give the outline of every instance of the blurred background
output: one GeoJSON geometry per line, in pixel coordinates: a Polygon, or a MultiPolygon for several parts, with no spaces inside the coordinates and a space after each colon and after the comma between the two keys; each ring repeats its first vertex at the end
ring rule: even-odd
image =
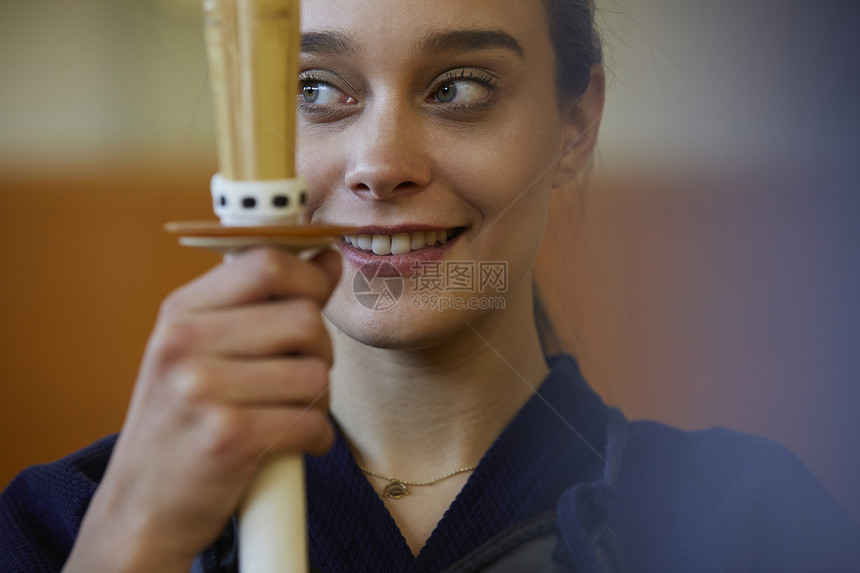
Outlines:
{"type": "MultiPolygon", "coordinates": [[[[609,80],[607,108],[594,169],[578,188],[561,191],[538,265],[540,284],[566,347],[577,355],[588,378],[605,399],[635,418],[653,418],[690,429],[721,425],[773,438],[795,451],[854,515],[860,520],[860,247],[860,111],[860,54],[855,37],[860,18],[860,4],[847,0],[723,0],[719,2],[680,0],[598,0],[609,80]]],[[[212,115],[198,3],[163,0],[33,0],[0,5],[0,487],[27,465],[53,460],[121,427],[140,357],[162,297],[217,262],[216,255],[181,248],[160,229],[165,221],[211,218],[207,179],[217,170],[212,115]]]]}

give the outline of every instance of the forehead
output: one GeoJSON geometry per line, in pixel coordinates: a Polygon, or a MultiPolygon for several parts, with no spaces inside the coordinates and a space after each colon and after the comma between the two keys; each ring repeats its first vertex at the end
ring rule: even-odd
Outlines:
{"type": "Polygon", "coordinates": [[[426,40],[449,32],[466,30],[498,32],[513,39],[528,58],[543,57],[552,52],[544,9],[540,0],[361,0],[302,0],[302,32],[334,32],[352,41],[359,51],[371,51],[380,50],[388,54],[413,52],[428,47],[426,40]]]}

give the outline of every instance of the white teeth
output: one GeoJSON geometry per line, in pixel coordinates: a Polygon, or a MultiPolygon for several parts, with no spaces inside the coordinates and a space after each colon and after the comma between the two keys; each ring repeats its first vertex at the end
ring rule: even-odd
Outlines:
{"type": "Polygon", "coordinates": [[[418,250],[426,245],[425,238],[425,233],[423,231],[419,232],[411,233],[411,250],[418,250]]]}
{"type": "Polygon", "coordinates": [[[390,253],[395,255],[408,253],[412,250],[411,243],[411,239],[409,233],[402,233],[394,235],[391,239],[390,253]]]}
{"type": "Polygon", "coordinates": [[[434,246],[438,243],[443,245],[456,234],[455,229],[434,231],[422,231],[410,233],[399,233],[392,236],[386,235],[376,235],[365,234],[344,236],[345,242],[365,251],[371,251],[377,255],[405,254],[429,246],[434,246]]]}
{"type": "Polygon", "coordinates": [[[391,255],[391,237],[387,235],[373,235],[372,240],[372,251],[378,255],[391,255]]]}

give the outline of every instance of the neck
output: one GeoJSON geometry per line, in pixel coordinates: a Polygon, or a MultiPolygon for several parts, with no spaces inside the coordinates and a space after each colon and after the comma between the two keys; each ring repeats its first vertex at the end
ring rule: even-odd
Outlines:
{"type": "Polygon", "coordinates": [[[335,328],[331,328],[337,359],[331,377],[331,408],[360,466],[405,480],[427,480],[461,467],[474,466],[542,381],[548,371],[535,328],[529,297],[527,305],[507,309],[464,328],[454,337],[436,346],[414,350],[384,349],[368,347],[346,336],[335,328]]]}

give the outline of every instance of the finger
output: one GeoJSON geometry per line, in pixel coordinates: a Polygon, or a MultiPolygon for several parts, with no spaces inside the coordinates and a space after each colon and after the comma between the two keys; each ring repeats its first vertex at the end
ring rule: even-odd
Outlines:
{"type": "MultiPolygon", "coordinates": [[[[321,314],[321,309],[316,302],[306,299],[292,299],[257,304],[197,314],[190,318],[180,319],[190,324],[196,332],[191,334],[199,351],[227,357],[261,357],[281,355],[311,355],[323,359],[330,365],[332,360],[332,345],[321,314]]],[[[180,328],[188,329],[187,325],[180,328]]]]}
{"type": "Polygon", "coordinates": [[[320,456],[327,451],[334,439],[334,433],[329,416],[320,409],[308,407],[265,407],[261,408],[231,408],[210,411],[205,424],[208,428],[199,444],[198,452],[217,466],[225,467],[261,463],[275,456],[287,453],[309,453],[320,456]]]}
{"type": "Polygon", "coordinates": [[[342,253],[337,249],[329,248],[322,251],[311,258],[311,262],[321,267],[328,277],[333,291],[339,281],[342,273],[342,253]]]}
{"type": "Polygon", "coordinates": [[[324,455],[333,444],[335,434],[331,421],[325,413],[317,409],[309,408],[294,408],[284,409],[274,409],[256,410],[254,416],[260,429],[260,435],[270,436],[260,454],[261,459],[267,460],[279,455],[286,453],[306,452],[316,456],[324,455]]]}
{"type": "Polygon", "coordinates": [[[328,363],[315,358],[278,358],[272,359],[238,360],[211,359],[197,362],[191,367],[187,367],[173,375],[174,395],[188,403],[216,403],[255,407],[288,406],[309,407],[325,411],[328,407],[328,363]]]}
{"type": "Polygon", "coordinates": [[[330,276],[321,266],[300,259],[292,253],[276,248],[255,248],[247,251],[219,265],[201,277],[174,292],[165,303],[165,311],[170,312],[236,306],[249,303],[291,297],[309,297],[324,305],[334,286],[330,276]]]}

